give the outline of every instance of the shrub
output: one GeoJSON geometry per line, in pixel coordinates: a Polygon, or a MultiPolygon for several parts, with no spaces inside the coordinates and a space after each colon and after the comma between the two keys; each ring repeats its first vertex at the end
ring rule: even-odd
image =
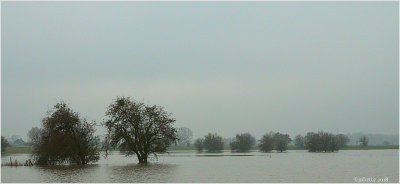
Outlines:
{"type": "Polygon", "coordinates": [[[62,102],[56,104],[53,108],[42,121],[42,128],[36,133],[39,133],[33,143],[33,154],[37,164],[42,165],[51,165],[67,163],[72,163],[82,165],[98,161],[99,157],[99,154],[95,144],[93,135],[95,131],[95,122],[89,123],[86,119],[82,119],[79,114],[71,110],[66,103],[62,102]]]}
{"type": "Polygon", "coordinates": [[[224,145],[222,137],[217,135],[216,133],[213,134],[209,133],[209,134],[205,136],[203,143],[205,149],[209,152],[220,152],[223,148],[224,145]]]}
{"type": "Polygon", "coordinates": [[[243,134],[237,134],[235,139],[230,145],[232,151],[245,152],[249,151],[251,148],[255,143],[255,138],[249,133],[245,133],[243,134]]]}

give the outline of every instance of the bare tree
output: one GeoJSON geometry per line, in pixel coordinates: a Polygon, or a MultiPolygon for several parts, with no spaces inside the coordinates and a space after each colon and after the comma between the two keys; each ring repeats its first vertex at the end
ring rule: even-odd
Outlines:
{"type": "Polygon", "coordinates": [[[141,163],[147,163],[149,154],[155,154],[158,152],[165,152],[168,146],[177,140],[177,130],[172,126],[175,121],[175,119],[161,107],[156,105],[150,106],[143,103],[132,100],[128,97],[118,97],[107,107],[106,116],[109,118],[103,123],[107,129],[108,133],[107,133],[104,147],[106,151],[112,148],[117,148],[129,155],[136,154],[140,164],[141,163]]]}
{"type": "Polygon", "coordinates": [[[12,135],[11,138],[10,142],[11,140],[11,144],[14,144],[15,141],[21,138],[19,135],[12,135]]]}

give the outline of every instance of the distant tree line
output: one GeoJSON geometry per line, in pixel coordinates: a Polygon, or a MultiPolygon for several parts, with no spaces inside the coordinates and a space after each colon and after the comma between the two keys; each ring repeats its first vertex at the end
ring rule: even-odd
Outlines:
{"type": "MultiPolygon", "coordinates": [[[[310,132],[305,136],[297,135],[293,141],[295,146],[300,149],[308,149],[309,152],[334,152],[344,147],[346,147],[349,141],[349,138],[343,134],[339,134],[335,135],[330,133],[320,131],[316,133],[310,132]]],[[[292,140],[288,134],[270,132],[264,135],[259,141],[258,147],[259,151],[264,152],[270,152],[274,150],[278,152],[285,152],[288,148],[288,144],[292,142],[292,140]]],[[[224,146],[223,138],[215,133],[210,133],[202,138],[196,139],[194,143],[196,150],[200,152],[204,150],[208,152],[219,152],[223,150],[224,146]]],[[[256,142],[255,138],[249,133],[245,133],[241,134],[237,134],[235,138],[230,142],[230,147],[231,151],[236,152],[247,152],[252,149],[256,142]]],[[[366,138],[362,140],[360,138],[361,146],[366,142],[366,138]]]]}
{"type": "MultiPolygon", "coordinates": [[[[275,133],[271,132],[263,136],[263,138],[258,142],[260,142],[259,146],[259,150],[263,152],[269,152],[274,149],[280,152],[287,150],[287,146],[291,141],[288,134],[275,133]]],[[[208,152],[219,152],[223,150],[224,146],[223,138],[215,133],[210,133],[203,138],[199,138],[195,140],[194,145],[197,151],[201,152],[205,149],[208,152]]],[[[249,133],[245,133],[241,134],[237,134],[236,136],[230,144],[231,151],[236,152],[248,152],[256,143],[255,138],[249,133]]]]}

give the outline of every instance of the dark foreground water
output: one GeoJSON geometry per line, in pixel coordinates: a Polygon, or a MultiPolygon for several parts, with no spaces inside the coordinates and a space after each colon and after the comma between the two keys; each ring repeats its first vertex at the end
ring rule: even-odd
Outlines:
{"type": "MultiPolygon", "coordinates": [[[[95,164],[84,166],[73,166],[41,167],[37,166],[29,167],[20,166],[16,167],[1,166],[1,182],[8,182],[123,182],[235,182],[353,182],[368,178],[375,178],[375,182],[399,182],[399,150],[344,150],[337,153],[311,153],[304,151],[290,150],[286,153],[264,153],[254,152],[243,154],[226,152],[221,154],[198,154],[194,152],[174,153],[159,155],[158,160],[151,160],[151,164],[145,165],[138,165],[135,157],[126,157],[116,152],[105,160],[102,156],[100,161],[95,164]]],[[[23,161],[30,156],[26,154],[2,155],[2,163],[8,161],[10,156],[14,159],[23,161]]]]}

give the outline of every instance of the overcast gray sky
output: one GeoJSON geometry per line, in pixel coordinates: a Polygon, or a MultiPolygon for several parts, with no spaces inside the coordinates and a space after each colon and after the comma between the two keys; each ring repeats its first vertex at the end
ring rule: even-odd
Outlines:
{"type": "MultiPolygon", "coordinates": [[[[67,101],[74,110],[78,111],[85,117],[101,122],[108,104],[117,96],[129,96],[147,103],[162,105],[177,118],[176,126],[192,128],[196,138],[210,132],[216,132],[225,137],[232,137],[237,133],[250,132],[258,138],[268,131],[278,131],[288,133],[292,135],[320,130],[343,133],[359,132],[397,134],[399,129],[398,108],[398,68],[398,2],[392,2],[2,2],[1,35],[2,42],[1,83],[1,134],[7,136],[15,134],[25,137],[31,127],[40,126],[40,121],[48,109],[60,99],[67,101]]],[[[105,131],[99,126],[98,135],[105,131]]]]}

